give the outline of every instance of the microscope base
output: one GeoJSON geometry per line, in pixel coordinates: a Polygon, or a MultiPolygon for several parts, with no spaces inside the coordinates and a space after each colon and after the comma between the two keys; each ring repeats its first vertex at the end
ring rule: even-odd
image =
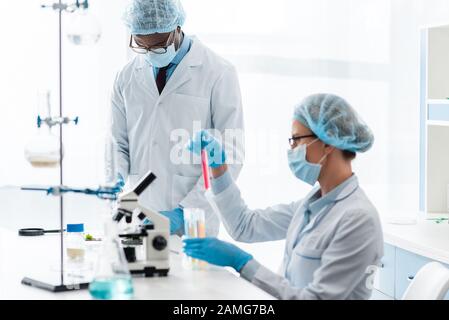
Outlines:
{"type": "Polygon", "coordinates": [[[129,270],[132,275],[138,275],[146,277],[153,277],[157,276],[159,277],[163,277],[167,276],[170,268],[168,260],[152,260],[150,261],[137,261],[132,263],[128,263],[129,270]]]}
{"type": "Polygon", "coordinates": [[[142,275],[145,277],[152,277],[156,276],[160,277],[164,277],[168,275],[169,269],[157,269],[154,267],[145,267],[144,269],[136,270],[130,270],[131,274],[134,275],[142,275]]]}

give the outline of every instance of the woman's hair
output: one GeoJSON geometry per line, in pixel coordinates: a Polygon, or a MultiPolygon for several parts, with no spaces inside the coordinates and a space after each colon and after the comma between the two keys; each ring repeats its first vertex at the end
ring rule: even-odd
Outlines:
{"type": "Polygon", "coordinates": [[[342,150],[342,152],[344,159],[348,160],[352,160],[356,158],[356,153],[351,151],[346,150],[342,150]]]}

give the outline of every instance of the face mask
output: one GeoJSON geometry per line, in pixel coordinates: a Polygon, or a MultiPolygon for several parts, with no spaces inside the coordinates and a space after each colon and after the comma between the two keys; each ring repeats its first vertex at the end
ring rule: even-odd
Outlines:
{"type": "Polygon", "coordinates": [[[171,44],[171,45],[167,47],[167,51],[166,52],[162,54],[158,54],[151,52],[146,53],[145,56],[145,60],[151,65],[157,68],[159,68],[166,67],[174,58],[176,56],[176,52],[174,43],[171,44]]]}
{"type": "Polygon", "coordinates": [[[300,145],[294,149],[288,150],[288,160],[289,166],[293,174],[299,179],[313,186],[317,181],[322,167],[321,163],[328,154],[324,155],[321,159],[318,164],[311,163],[306,160],[306,154],[307,146],[309,146],[318,140],[318,138],[308,145],[304,144],[300,145]]]}

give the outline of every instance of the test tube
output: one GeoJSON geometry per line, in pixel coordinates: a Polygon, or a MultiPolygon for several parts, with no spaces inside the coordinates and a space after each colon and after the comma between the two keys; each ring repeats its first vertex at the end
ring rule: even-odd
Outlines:
{"type": "Polygon", "coordinates": [[[208,160],[207,155],[205,150],[202,150],[201,152],[202,166],[202,170],[205,187],[206,191],[210,189],[210,180],[208,166],[208,160]]]}
{"type": "MultiPolygon", "coordinates": [[[[199,208],[184,208],[184,233],[186,238],[202,238],[206,237],[205,222],[205,213],[203,209],[199,208]]],[[[204,269],[207,267],[207,263],[201,260],[195,259],[184,255],[184,266],[189,269],[195,269],[193,270],[204,269]]]]}

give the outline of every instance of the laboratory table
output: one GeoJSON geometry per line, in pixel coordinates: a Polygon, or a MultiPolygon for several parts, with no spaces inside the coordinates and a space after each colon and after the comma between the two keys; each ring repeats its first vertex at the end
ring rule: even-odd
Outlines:
{"type": "MultiPolygon", "coordinates": [[[[135,299],[173,299],[177,300],[238,299],[270,300],[275,298],[258,288],[227,269],[210,266],[208,270],[188,270],[182,266],[182,258],[180,253],[181,242],[178,237],[174,236],[170,238],[171,249],[170,264],[171,268],[168,277],[140,278],[133,278],[135,299]]],[[[0,299],[91,299],[88,290],[82,290],[59,293],[54,293],[20,284],[24,276],[36,276],[51,271],[58,270],[59,262],[59,235],[53,234],[37,237],[19,237],[16,230],[0,228],[0,299]]]]}

